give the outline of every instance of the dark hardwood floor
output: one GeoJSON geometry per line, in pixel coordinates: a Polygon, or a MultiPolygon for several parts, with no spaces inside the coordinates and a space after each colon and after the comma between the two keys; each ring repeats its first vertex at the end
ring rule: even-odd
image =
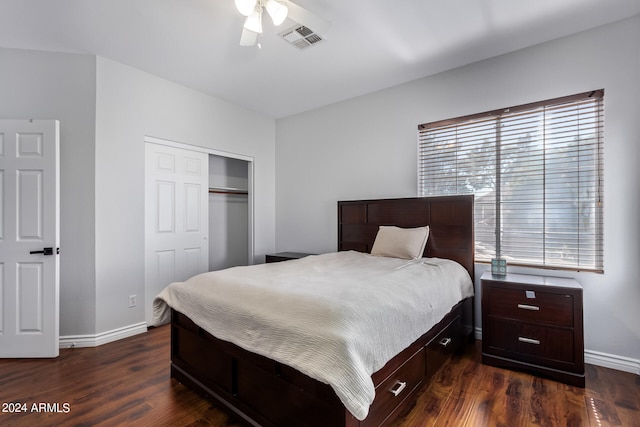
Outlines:
{"type": "MultiPolygon", "coordinates": [[[[0,360],[0,426],[204,426],[237,427],[240,421],[169,378],[169,327],[153,328],[147,333],[96,348],[64,349],[56,360],[0,360]]],[[[640,376],[588,365],[585,390],[525,374],[481,365],[479,341],[464,354],[453,359],[442,368],[435,381],[423,390],[416,405],[395,423],[393,427],[432,426],[505,426],[582,426],[597,427],[620,426],[640,426],[640,376]]]]}

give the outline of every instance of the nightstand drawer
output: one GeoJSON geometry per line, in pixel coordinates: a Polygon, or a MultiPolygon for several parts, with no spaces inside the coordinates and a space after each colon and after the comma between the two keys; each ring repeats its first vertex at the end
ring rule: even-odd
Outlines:
{"type": "Polygon", "coordinates": [[[528,321],[544,324],[572,327],[574,319],[573,307],[574,303],[571,295],[541,292],[537,290],[527,291],[516,289],[508,289],[502,288],[497,292],[489,292],[487,303],[489,311],[492,316],[528,321]],[[535,298],[527,298],[527,292],[529,292],[535,298]]]}
{"type": "Polygon", "coordinates": [[[575,363],[574,340],[574,334],[572,330],[551,327],[497,318],[489,318],[489,332],[485,338],[488,348],[494,350],[494,354],[507,357],[517,355],[518,359],[531,363],[538,363],[543,362],[546,366],[562,368],[575,363]]]}

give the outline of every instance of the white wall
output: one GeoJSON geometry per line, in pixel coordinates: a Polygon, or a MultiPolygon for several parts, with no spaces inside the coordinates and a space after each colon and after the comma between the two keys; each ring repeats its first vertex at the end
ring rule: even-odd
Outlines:
{"type": "Polygon", "coordinates": [[[0,119],[56,119],[60,121],[60,243],[61,247],[60,264],[60,335],[82,335],[92,333],[95,328],[94,195],[95,74],[95,58],[90,56],[52,53],[0,48],[0,119]]]}
{"type": "MultiPolygon", "coordinates": [[[[640,201],[640,178],[637,165],[640,157],[640,16],[634,18],[474,64],[278,121],[276,152],[276,247],[278,251],[322,252],[336,250],[336,200],[371,198],[416,196],[417,125],[423,123],[603,88],[605,92],[605,274],[532,271],[541,274],[575,276],[584,287],[585,346],[591,356],[601,352],[623,364],[628,362],[640,372],[640,323],[638,315],[640,304],[640,234],[638,216],[640,201]]],[[[476,271],[477,279],[487,266],[478,265],[476,271]]],[[[476,310],[478,324],[481,310],[476,310]]]]}
{"type": "Polygon", "coordinates": [[[128,296],[136,293],[138,302],[144,300],[144,136],[150,136],[253,157],[254,161],[255,222],[254,227],[256,260],[264,259],[264,254],[274,250],[275,196],[275,121],[258,114],[118,63],[99,57],[97,61],[96,142],[96,302],[96,332],[104,332],[144,321],[144,308],[141,303],[135,308],[128,308],[128,296]]]}

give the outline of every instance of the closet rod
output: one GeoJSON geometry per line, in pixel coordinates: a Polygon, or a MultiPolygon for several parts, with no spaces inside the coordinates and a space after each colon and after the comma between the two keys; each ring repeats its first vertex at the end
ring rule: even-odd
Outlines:
{"type": "Polygon", "coordinates": [[[248,191],[246,190],[241,189],[225,188],[209,188],[209,193],[220,194],[231,194],[244,195],[248,195],[248,191]]]}

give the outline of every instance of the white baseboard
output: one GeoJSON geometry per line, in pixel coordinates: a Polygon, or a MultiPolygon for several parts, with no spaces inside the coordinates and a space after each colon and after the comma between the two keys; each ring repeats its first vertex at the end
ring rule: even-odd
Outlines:
{"type": "Polygon", "coordinates": [[[604,353],[591,350],[585,350],[585,363],[599,366],[640,375],[640,360],[630,358],[621,356],[604,353]]]}
{"type": "Polygon", "coordinates": [[[105,332],[93,335],[61,336],[59,342],[59,348],[70,348],[91,347],[95,347],[146,332],[147,330],[147,325],[145,321],[140,323],[131,325],[105,332]]]}
{"type": "Polygon", "coordinates": [[[475,334],[476,341],[477,340],[482,340],[482,328],[476,327],[474,328],[475,334]]]}
{"type": "MultiPolygon", "coordinates": [[[[630,373],[640,375],[640,360],[626,357],[589,350],[585,349],[584,353],[585,363],[630,373]]],[[[475,338],[482,341],[482,328],[475,327],[475,338]]]]}

